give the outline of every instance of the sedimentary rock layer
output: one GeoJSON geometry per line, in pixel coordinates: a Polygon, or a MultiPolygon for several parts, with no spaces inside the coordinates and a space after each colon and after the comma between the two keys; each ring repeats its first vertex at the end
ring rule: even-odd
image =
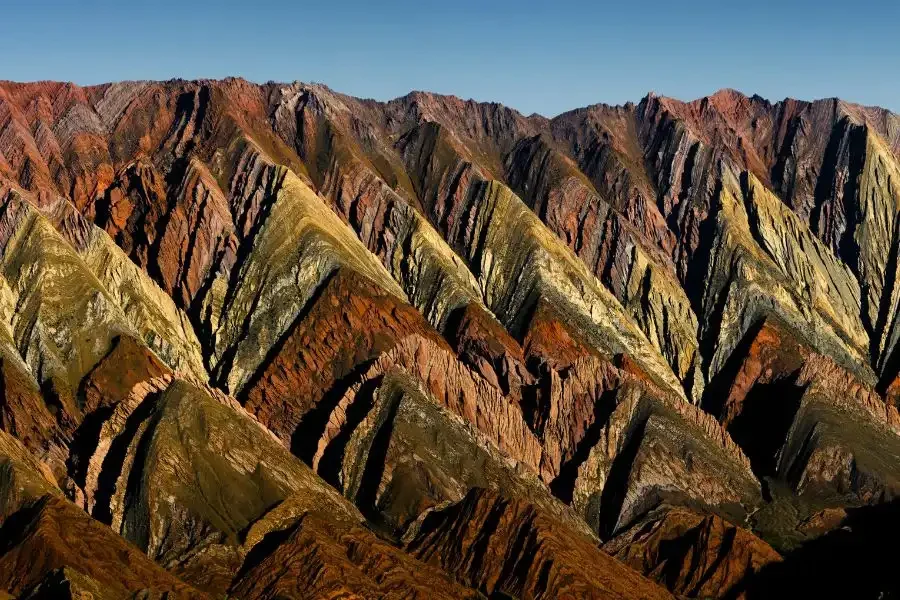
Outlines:
{"type": "Polygon", "coordinates": [[[119,598],[143,592],[246,597],[669,597],[661,584],[678,596],[771,593],[817,540],[830,544],[853,511],[892,501],[900,490],[900,365],[897,274],[900,243],[900,117],[838,100],[772,102],[727,90],[690,103],[651,94],[636,104],[587,106],[550,119],[491,104],[420,92],[387,102],[353,98],[318,85],[225,80],[77,84],[0,82],[0,525],[5,587],[17,595],[119,598]]]}

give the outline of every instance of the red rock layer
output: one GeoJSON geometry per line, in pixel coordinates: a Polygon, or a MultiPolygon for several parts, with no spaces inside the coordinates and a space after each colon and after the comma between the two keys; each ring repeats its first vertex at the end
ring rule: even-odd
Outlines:
{"type": "Polygon", "coordinates": [[[793,335],[773,320],[766,320],[752,330],[742,347],[734,352],[730,360],[735,363],[733,368],[737,372],[724,371],[722,379],[731,382],[720,411],[710,405],[709,410],[718,416],[723,425],[728,427],[742,411],[744,401],[756,385],[764,386],[789,377],[797,373],[810,353],[805,345],[797,341],[793,335]]]}
{"type": "Polygon", "coordinates": [[[282,540],[272,549],[266,549],[267,541],[249,555],[230,592],[236,596],[248,600],[304,599],[313,598],[340,598],[366,600],[458,600],[480,597],[476,593],[455,582],[437,568],[423,564],[397,548],[379,539],[369,531],[360,527],[348,528],[334,525],[308,514],[291,530],[277,534],[282,540]]]}
{"type": "Polygon", "coordinates": [[[554,467],[543,460],[543,451],[540,443],[526,422],[518,405],[513,404],[486,380],[463,364],[443,342],[419,335],[411,335],[371,363],[348,388],[338,403],[326,429],[326,438],[334,436],[346,418],[347,407],[356,402],[363,386],[395,370],[405,372],[441,405],[475,427],[500,450],[546,480],[552,477],[554,467]]]}
{"type": "Polygon", "coordinates": [[[527,369],[523,349],[506,331],[503,327],[482,308],[473,303],[460,310],[452,330],[448,332],[448,336],[459,358],[505,395],[514,398],[521,398],[523,386],[533,383],[534,377],[527,369]]]}
{"type": "Polygon", "coordinates": [[[603,546],[605,550],[629,566],[665,586],[676,595],[692,598],[743,598],[743,584],[769,564],[781,560],[779,554],[763,541],[745,529],[733,525],[716,516],[706,516],[681,508],[659,510],[603,546]]]}
{"type": "Polygon", "coordinates": [[[129,336],[123,335],[116,339],[113,349],[88,374],[82,382],[83,410],[87,415],[100,408],[113,406],[124,400],[137,384],[172,372],[153,353],[129,336]]]}
{"type": "Polygon", "coordinates": [[[488,490],[473,490],[459,503],[428,514],[406,540],[406,549],[427,563],[439,566],[464,582],[488,594],[504,594],[529,600],[543,598],[571,599],[582,598],[671,598],[669,593],[625,567],[588,541],[543,515],[525,501],[505,499],[488,490]]]}
{"type": "Polygon", "coordinates": [[[9,433],[22,442],[27,448],[38,456],[45,456],[49,453],[58,455],[64,453],[62,449],[54,451],[54,447],[65,443],[65,437],[54,416],[33,379],[24,369],[24,365],[19,361],[12,358],[2,357],[0,361],[0,429],[9,433]]]}
{"type": "Polygon", "coordinates": [[[47,497],[30,508],[24,509],[5,522],[0,530],[0,581],[0,587],[16,595],[25,592],[39,583],[54,570],[65,567],[71,568],[99,582],[108,593],[123,596],[143,590],[168,593],[177,598],[206,598],[206,596],[180,581],[157,565],[139,550],[65,500],[47,497]]]}
{"type": "Polygon", "coordinates": [[[592,349],[574,333],[564,320],[560,318],[556,310],[544,300],[540,298],[534,308],[523,339],[523,346],[527,360],[536,360],[542,363],[546,363],[549,368],[558,370],[568,368],[580,358],[597,355],[596,351],[592,349]]]}
{"type": "Polygon", "coordinates": [[[346,269],[338,269],[310,301],[313,305],[299,318],[273,356],[264,364],[259,375],[250,382],[242,393],[242,401],[249,411],[287,443],[300,422],[340,380],[350,375],[412,333],[417,333],[443,346],[447,345],[413,308],[399,302],[396,298],[362,276],[346,269]]]}

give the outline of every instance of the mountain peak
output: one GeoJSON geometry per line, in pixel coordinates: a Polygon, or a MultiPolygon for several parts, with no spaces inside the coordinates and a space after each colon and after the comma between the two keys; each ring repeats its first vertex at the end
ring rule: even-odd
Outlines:
{"type": "Polygon", "coordinates": [[[900,283],[894,275],[900,244],[900,120],[891,113],[834,100],[770,102],[729,88],[690,102],[650,93],[639,104],[592,105],[548,119],[492,103],[421,91],[386,101],[355,98],[317,82],[261,83],[230,79],[103,84],[0,83],[0,565],[0,595],[125,597],[143,591],[181,598],[382,598],[577,597],[786,596],[873,597],[900,593],[886,546],[895,540],[896,507],[884,501],[900,495],[900,283]]]}

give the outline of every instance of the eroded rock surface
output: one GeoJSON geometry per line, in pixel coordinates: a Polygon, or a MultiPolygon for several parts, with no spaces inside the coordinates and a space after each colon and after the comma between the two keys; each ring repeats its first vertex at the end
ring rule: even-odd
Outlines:
{"type": "Polygon", "coordinates": [[[768,565],[781,560],[780,555],[767,544],[748,531],[712,515],[704,516],[682,508],[654,512],[644,520],[603,546],[604,550],[679,595],[694,598],[741,598],[747,581],[768,565]]]}
{"type": "Polygon", "coordinates": [[[279,540],[266,541],[249,555],[231,591],[236,596],[249,599],[303,598],[430,599],[458,599],[479,598],[477,593],[457,583],[441,570],[424,564],[360,527],[342,528],[311,515],[303,517],[293,528],[280,533],[279,540]],[[274,545],[274,549],[267,553],[263,546],[274,545]]]}
{"type": "Polygon", "coordinates": [[[601,538],[622,560],[683,596],[768,592],[814,544],[836,539],[855,510],[877,510],[900,491],[900,366],[897,271],[900,242],[900,117],[838,100],[770,102],[728,90],[689,103],[651,94],[636,104],[586,107],[551,118],[420,91],[388,102],[355,99],[318,85],[225,81],[127,82],[86,87],[62,83],[0,84],[0,528],[31,524],[45,532],[64,521],[91,540],[126,544],[119,558],[48,533],[51,562],[34,562],[35,538],[19,534],[7,549],[16,595],[121,597],[158,584],[253,597],[470,597],[489,593],[519,597],[666,597],[666,592],[596,548],[601,538]],[[786,555],[783,567],[765,544],[754,533],[786,555]]]}
{"type": "Polygon", "coordinates": [[[3,541],[0,547],[0,585],[15,594],[28,595],[35,587],[35,598],[51,592],[45,588],[62,585],[51,580],[60,578],[75,579],[77,586],[99,589],[108,598],[123,598],[145,590],[160,597],[166,593],[173,597],[202,599],[208,596],[182,582],[156,564],[137,548],[128,543],[105,526],[92,519],[78,508],[62,499],[47,497],[32,507],[23,510],[5,521],[0,531],[3,541]],[[64,572],[71,570],[78,574],[64,572]]]}
{"type": "Polygon", "coordinates": [[[594,545],[589,539],[572,532],[525,501],[511,500],[485,490],[472,490],[461,502],[429,513],[406,535],[406,548],[423,561],[440,566],[457,577],[487,594],[499,593],[523,598],[670,598],[669,593],[619,563],[594,545]]]}
{"type": "Polygon", "coordinates": [[[216,391],[165,375],[137,385],[128,398],[118,404],[100,428],[98,444],[88,463],[84,491],[86,511],[166,567],[191,579],[198,576],[198,585],[220,593],[227,588],[246,551],[242,543],[249,527],[290,497],[294,518],[308,512],[324,511],[330,519],[354,523],[362,517],[333,490],[280,445],[276,437],[243,411],[237,402],[216,391]]]}

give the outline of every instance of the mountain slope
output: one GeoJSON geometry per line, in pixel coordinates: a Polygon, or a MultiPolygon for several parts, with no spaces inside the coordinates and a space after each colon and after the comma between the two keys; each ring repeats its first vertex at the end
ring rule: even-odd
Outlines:
{"type": "Polygon", "coordinates": [[[0,529],[11,532],[0,556],[12,573],[0,583],[16,594],[90,593],[122,598],[143,588],[236,597],[611,597],[683,595],[773,595],[812,547],[852,511],[892,501],[900,490],[900,364],[897,272],[900,249],[900,116],[838,100],[772,102],[726,90],[690,103],[650,94],[635,105],[586,107],[549,119],[490,104],[419,92],[387,102],[352,98],[318,84],[225,81],[0,84],[0,529]],[[122,549],[120,555],[64,552],[60,522],[122,549]],[[39,562],[39,538],[55,551],[39,562]],[[133,565],[134,580],[115,572],[133,565]]]}

